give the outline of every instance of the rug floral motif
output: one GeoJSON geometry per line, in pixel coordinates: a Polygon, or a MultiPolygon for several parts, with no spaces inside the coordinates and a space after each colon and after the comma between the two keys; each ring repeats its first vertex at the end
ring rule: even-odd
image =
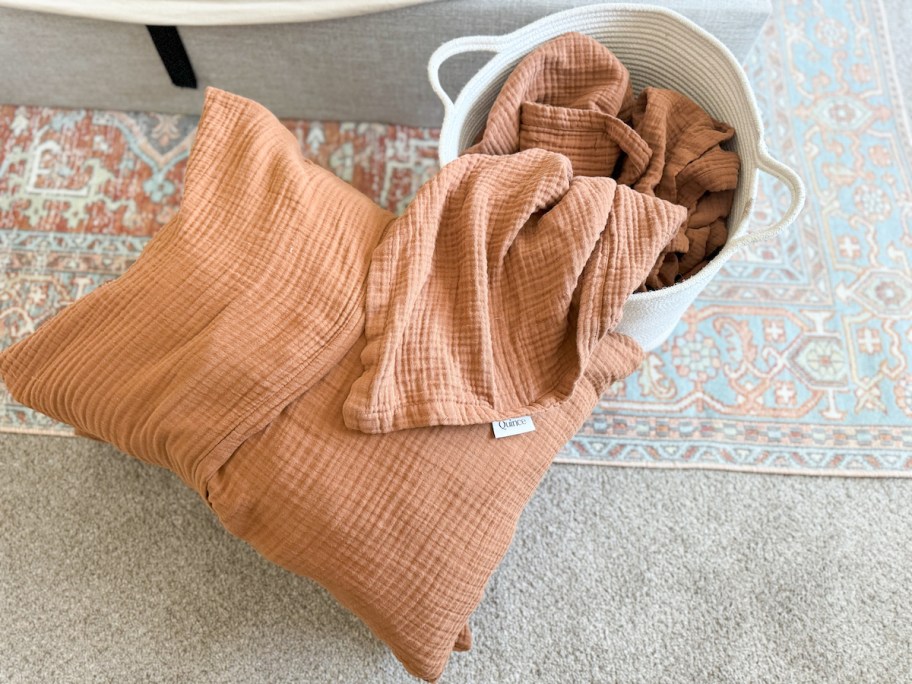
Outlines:
{"type": "MultiPolygon", "coordinates": [[[[809,203],[797,222],[779,239],[748,248],[729,262],[661,348],[649,353],[641,369],[607,393],[557,460],[631,466],[715,468],[809,474],[912,476],[912,173],[909,162],[912,147],[880,5],[872,0],[821,3],[775,0],[773,15],[745,66],[763,114],[771,153],[797,169],[808,187],[809,203]]],[[[123,272],[179,207],[183,176],[197,121],[195,116],[43,108],[0,105],[0,348],[25,336],[66,305],[123,272]]],[[[436,130],[386,125],[287,120],[304,153],[391,210],[401,213],[418,188],[436,172],[436,130]]],[[[18,404],[0,386],[0,431],[71,435],[72,430],[18,404]]],[[[773,222],[788,201],[771,182],[763,180],[755,214],[756,226],[773,222]]]]}

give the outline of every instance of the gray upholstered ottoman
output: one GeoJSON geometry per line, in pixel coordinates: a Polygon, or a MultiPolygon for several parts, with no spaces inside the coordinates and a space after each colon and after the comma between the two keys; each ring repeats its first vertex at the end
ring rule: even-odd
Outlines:
{"type": "MultiPolygon", "coordinates": [[[[428,126],[440,125],[443,112],[427,81],[426,67],[429,56],[440,43],[460,35],[505,33],[550,13],[591,2],[584,0],[445,0],[357,16],[309,22],[233,25],[179,25],[178,30],[197,78],[197,90],[174,86],[142,20],[149,17],[136,17],[137,23],[97,19],[21,9],[32,5],[28,0],[0,0],[0,64],[0,103],[175,112],[200,112],[205,85],[213,85],[257,100],[281,117],[386,122],[428,126]]],[[[740,58],[744,58],[770,12],[768,0],[655,0],[682,13],[720,38],[740,58]]],[[[443,83],[453,94],[491,55],[475,54],[453,59],[444,66],[443,83]]],[[[192,21],[219,22],[218,16],[196,18],[192,21]]]]}

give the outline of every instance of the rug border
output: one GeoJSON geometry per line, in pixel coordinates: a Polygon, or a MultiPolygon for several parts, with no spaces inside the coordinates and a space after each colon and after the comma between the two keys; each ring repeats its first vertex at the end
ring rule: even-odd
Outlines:
{"type": "Polygon", "coordinates": [[[633,462],[590,459],[556,458],[551,462],[555,465],[590,466],[620,468],[640,468],[662,470],[693,471],[701,470],[760,475],[776,475],[792,477],[808,476],[813,477],[863,478],[874,479],[912,479],[912,471],[886,470],[870,471],[854,470],[794,468],[783,468],[743,465],[736,465],[705,463],[683,463],[671,461],[661,462],[633,462]]]}

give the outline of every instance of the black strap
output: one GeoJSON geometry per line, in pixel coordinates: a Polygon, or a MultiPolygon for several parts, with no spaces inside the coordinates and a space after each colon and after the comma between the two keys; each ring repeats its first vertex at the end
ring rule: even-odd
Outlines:
{"type": "Polygon", "coordinates": [[[197,88],[197,80],[193,68],[178,32],[176,26],[147,26],[148,31],[173,84],[183,88],[197,88]]]}

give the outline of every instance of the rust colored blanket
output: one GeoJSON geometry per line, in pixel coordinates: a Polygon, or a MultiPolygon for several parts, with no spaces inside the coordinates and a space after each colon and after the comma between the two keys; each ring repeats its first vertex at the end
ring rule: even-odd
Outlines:
{"type": "Polygon", "coordinates": [[[639,290],[665,288],[697,273],[724,246],[728,235],[726,225],[738,179],[740,163],[738,155],[721,147],[736,134],[730,126],[714,119],[685,95],[671,90],[647,87],[635,99],[627,69],[612,52],[592,38],[578,33],[568,33],[549,41],[527,55],[510,74],[493,105],[479,141],[464,153],[504,155],[535,148],[558,152],[570,158],[576,176],[616,177],[618,183],[687,208],[688,221],[666,246],[639,290]]]}
{"type": "Polygon", "coordinates": [[[468,620],[510,542],[518,517],[557,450],[576,432],[608,384],[637,368],[643,352],[632,340],[612,331],[625,298],[646,276],[659,253],[686,220],[686,209],[605,179],[575,177],[567,157],[538,149],[505,156],[469,155],[456,160],[424,187],[398,220],[328,172],[303,158],[293,135],[262,105],[210,87],[187,169],[185,192],[179,214],[157,234],[127,273],[78,301],[0,355],[0,373],[15,399],[147,462],[171,469],[196,490],[229,529],[277,564],[318,581],[384,640],[411,673],[430,681],[438,679],[452,651],[469,647],[468,620]],[[489,421],[533,412],[536,432],[494,440],[489,421]]]}

